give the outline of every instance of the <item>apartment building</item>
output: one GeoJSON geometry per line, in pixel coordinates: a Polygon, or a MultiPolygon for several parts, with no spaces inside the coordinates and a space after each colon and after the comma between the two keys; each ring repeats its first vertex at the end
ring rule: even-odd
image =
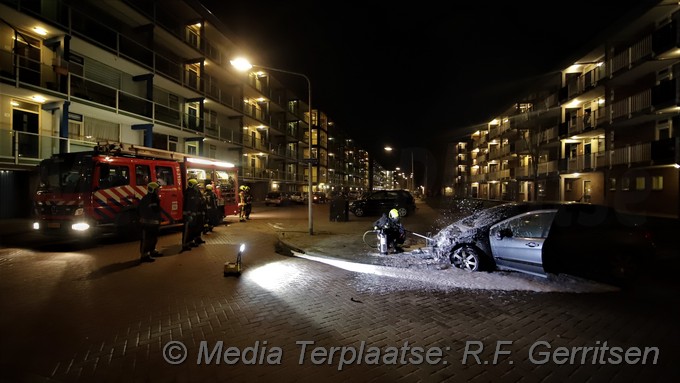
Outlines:
{"type": "Polygon", "coordinates": [[[680,214],[680,141],[678,133],[680,121],[680,5],[673,1],[661,1],[641,12],[588,48],[569,65],[542,79],[539,85],[518,96],[517,101],[505,111],[452,144],[447,157],[447,173],[442,191],[451,195],[513,201],[536,200],[582,201],[607,204],[620,210],[656,216],[678,218],[680,214]]]}
{"type": "Polygon", "coordinates": [[[277,77],[277,71],[254,68],[247,72],[238,72],[229,62],[248,50],[237,45],[225,26],[195,0],[180,0],[164,2],[123,0],[101,1],[51,1],[43,2],[0,0],[0,192],[16,204],[3,203],[0,218],[19,217],[31,211],[31,193],[37,187],[34,171],[39,161],[55,153],[91,150],[96,142],[107,140],[141,145],[231,162],[238,165],[240,182],[250,185],[257,199],[270,190],[308,191],[308,181],[311,176],[313,191],[366,187],[368,170],[362,152],[321,110],[309,108],[309,100],[294,95],[277,77]],[[305,159],[316,158],[311,170],[305,159]],[[331,144],[337,138],[343,145],[331,144]]]}

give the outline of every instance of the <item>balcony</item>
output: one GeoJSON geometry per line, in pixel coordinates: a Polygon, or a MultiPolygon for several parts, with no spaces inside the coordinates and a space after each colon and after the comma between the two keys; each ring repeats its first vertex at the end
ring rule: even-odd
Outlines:
{"type": "Polygon", "coordinates": [[[497,125],[493,125],[489,127],[488,132],[488,138],[491,140],[500,136],[500,127],[497,125]]]}
{"type": "Polygon", "coordinates": [[[510,169],[504,169],[502,170],[488,173],[487,176],[487,180],[490,181],[498,181],[510,179],[511,175],[511,173],[510,169]]]}
{"type": "Polygon", "coordinates": [[[610,167],[617,165],[626,165],[631,166],[634,164],[647,164],[651,163],[651,157],[652,147],[651,143],[645,143],[643,144],[633,145],[604,152],[599,152],[562,159],[560,161],[560,171],[569,173],[578,172],[583,172],[610,167]]]}
{"type": "Polygon", "coordinates": [[[246,115],[263,122],[268,122],[270,118],[269,114],[257,107],[249,103],[245,102],[243,104],[243,113],[246,115]]]}
{"type": "Polygon", "coordinates": [[[571,119],[568,123],[568,130],[567,132],[569,136],[575,135],[579,133],[595,129],[603,120],[601,115],[606,111],[603,109],[597,109],[588,114],[582,114],[576,117],[571,119]]]}
{"type": "Polygon", "coordinates": [[[607,163],[609,166],[618,165],[631,165],[637,163],[649,163],[651,160],[651,143],[642,143],[644,144],[633,145],[615,149],[607,152],[607,163]]]}
{"type": "Polygon", "coordinates": [[[285,181],[294,181],[296,177],[295,173],[289,173],[279,169],[269,169],[261,167],[254,167],[242,166],[239,175],[245,178],[250,179],[264,180],[285,181]]]}
{"type": "Polygon", "coordinates": [[[559,127],[553,127],[545,130],[542,137],[541,138],[541,143],[548,143],[556,140],[559,139],[558,128],[559,127]]]}
{"type": "MultiPolygon", "coordinates": [[[[182,130],[187,129],[196,132],[201,132],[227,140],[233,141],[234,135],[231,130],[212,127],[204,127],[201,119],[183,112],[179,105],[173,106],[157,103],[147,99],[145,95],[133,94],[95,80],[69,72],[67,68],[49,65],[25,58],[16,61],[13,53],[0,49],[0,63],[12,63],[11,67],[0,67],[0,81],[13,84],[22,88],[32,89],[39,87],[41,91],[63,98],[69,98],[99,108],[120,114],[141,118],[154,123],[159,123],[182,130]]],[[[224,100],[225,94],[220,92],[220,96],[224,100]]],[[[228,102],[232,100],[231,96],[227,96],[228,102]]]]}
{"type": "Polygon", "coordinates": [[[579,76],[567,85],[567,95],[569,100],[576,97],[597,86],[599,81],[606,78],[606,65],[601,65],[579,76]]]}
{"type": "Polygon", "coordinates": [[[568,173],[581,172],[591,171],[595,169],[607,166],[606,157],[603,153],[593,153],[588,155],[581,155],[571,158],[565,159],[559,163],[561,163],[560,170],[568,173]]]}
{"type": "Polygon", "coordinates": [[[636,43],[629,47],[610,59],[609,66],[611,75],[616,75],[618,72],[628,70],[632,68],[636,64],[651,57],[653,53],[652,44],[652,36],[648,35],[636,43]]]}
{"type": "Polygon", "coordinates": [[[0,127],[0,162],[4,165],[13,165],[23,168],[27,167],[32,168],[36,166],[42,159],[49,158],[54,154],[60,153],[63,149],[67,152],[75,152],[90,151],[94,149],[96,142],[83,140],[62,138],[12,130],[7,125],[0,127]]]}
{"type": "Polygon", "coordinates": [[[647,89],[647,90],[619,101],[615,102],[611,105],[611,116],[612,120],[621,119],[627,119],[631,118],[636,114],[649,112],[651,107],[652,94],[651,89],[647,89]]]}

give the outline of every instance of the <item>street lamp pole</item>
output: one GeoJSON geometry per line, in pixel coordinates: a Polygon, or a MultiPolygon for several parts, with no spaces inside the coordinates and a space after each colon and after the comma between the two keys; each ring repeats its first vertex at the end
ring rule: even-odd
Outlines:
{"type": "Polygon", "coordinates": [[[308,221],[309,235],[313,235],[313,201],[312,189],[313,185],[312,178],[312,124],[313,120],[312,115],[312,93],[311,80],[304,74],[276,68],[259,65],[254,65],[249,63],[248,60],[240,58],[229,61],[237,70],[248,70],[254,67],[298,76],[302,77],[306,80],[308,89],[308,109],[309,113],[308,130],[309,152],[308,165],[308,221]]]}
{"type": "Polygon", "coordinates": [[[411,151],[411,175],[410,173],[411,179],[410,193],[415,193],[415,189],[414,170],[413,149],[412,148],[411,151]]]}

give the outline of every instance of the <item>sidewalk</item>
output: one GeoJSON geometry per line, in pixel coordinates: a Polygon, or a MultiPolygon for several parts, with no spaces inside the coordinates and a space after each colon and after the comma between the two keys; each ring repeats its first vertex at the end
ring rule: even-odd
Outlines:
{"type": "MultiPolygon", "coordinates": [[[[280,246],[278,251],[288,255],[305,254],[322,258],[330,258],[365,264],[405,268],[417,267],[421,268],[438,267],[439,261],[432,258],[431,250],[426,245],[425,240],[409,234],[404,245],[406,252],[398,255],[381,255],[377,249],[369,247],[363,240],[364,233],[373,228],[373,223],[380,217],[357,217],[350,213],[348,222],[335,222],[328,220],[314,221],[314,235],[309,234],[308,222],[297,222],[277,230],[280,246]]],[[[425,235],[429,229],[430,223],[438,217],[439,213],[421,201],[417,201],[416,217],[413,222],[409,222],[409,217],[405,217],[402,221],[406,229],[425,235]]],[[[375,242],[375,234],[369,233],[366,237],[369,243],[375,242]]]]}

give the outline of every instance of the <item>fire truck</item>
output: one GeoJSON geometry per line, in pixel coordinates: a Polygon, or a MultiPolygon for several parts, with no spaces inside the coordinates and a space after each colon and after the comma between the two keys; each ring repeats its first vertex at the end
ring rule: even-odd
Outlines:
{"type": "Polygon", "coordinates": [[[92,151],[56,154],[39,164],[40,183],[33,200],[37,219],[32,226],[44,234],[65,235],[76,235],[89,238],[107,234],[115,234],[128,238],[136,238],[140,231],[138,221],[137,206],[142,197],[147,193],[147,184],[152,181],[160,184],[159,193],[162,210],[162,228],[183,224],[183,192],[189,179],[196,178],[201,188],[211,183],[218,197],[218,205],[224,209],[224,217],[238,214],[238,181],[237,168],[232,164],[215,160],[147,147],[113,142],[101,142],[96,145],[92,151]]]}

